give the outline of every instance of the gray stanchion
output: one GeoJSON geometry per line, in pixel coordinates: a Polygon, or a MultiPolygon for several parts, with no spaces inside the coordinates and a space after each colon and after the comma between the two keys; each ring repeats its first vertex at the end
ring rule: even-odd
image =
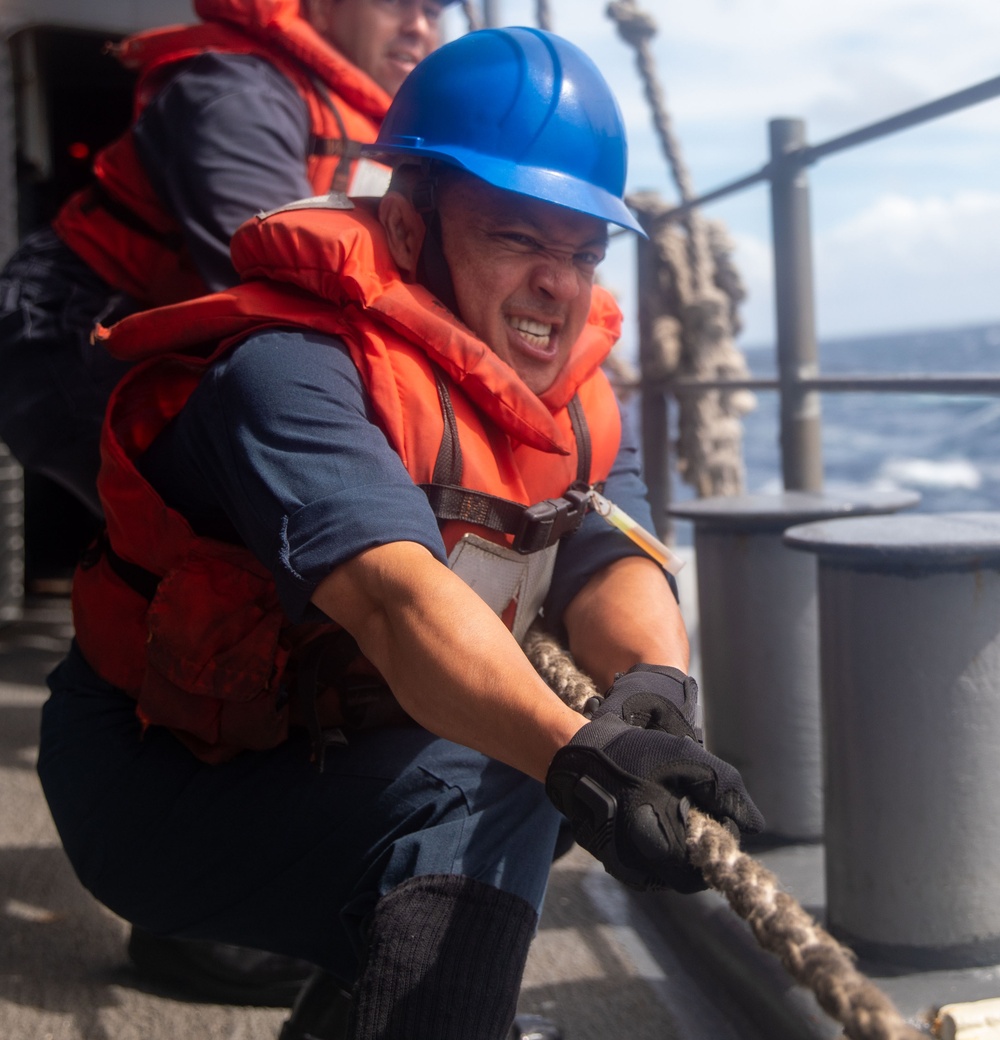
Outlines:
{"type": "Polygon", "coordinates": [[[781,840],[817,841],[823,832],[817,604],[814,560],[785,548],[781,534],[791,525],[828,518],[898,511],[920,501],[916,492],[860,492],[844,495],[802,492],[710,498],[675,505],[672,515],[693,521],[698,584],[701,669],[706,747],[740,769],[749,790],[766,818],[768,835],[781,840]]]}
{"type": "Polygon", "coordinates": [[[971,512],[836,520],[795,527],[784,535],[787,546],[817,555],[825,776],[827,922],[830,929],[865,958],[924,969],[959,968],[1000,963],[1000,514],[971,512]]]}

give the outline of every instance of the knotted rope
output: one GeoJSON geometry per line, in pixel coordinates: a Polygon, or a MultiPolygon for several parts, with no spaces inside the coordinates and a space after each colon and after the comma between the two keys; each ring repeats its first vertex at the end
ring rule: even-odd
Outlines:
{"type": "MultiPolygon", "coordinates": [[[[607,14],[615,23],[621,38],[634,49],[638,70],[643,83],[645,95],[652,111],[653,124],[682,201],[686,203],[695,198],[693,182],[674,132],[650,46],[650,41],[658,31],[656,23],[652,16],[638,8],[634,0],[615,0],[607,6],[607,14]]],[[[711,253],[708,244],[703,220],[697,211],[690,210],[680,219],[688,231],[688,249],[695,293],[700,295],[712,285],[711,253]]]]}
{"type": "MultiPolygon", "coordinates": [[[[748,923],[760,946],[777,956],[795,981],[812,991],[823,1010],[844,1027],[844,1035],[852,1040],[919,1040],[924,1034],[907,1024],[890,999],[855,967],[853,953],[837,941],[810,916],[795,898],[780,889],[776,876],[755,859],[740,850],[737,840],[721,825],[696,809],[690,810],[687,823],[687,844],[691,860],[702,872],[708,885],[725,896],[732,909],[748,923]]],[[[598,692],[592,681],[580,671],[556,640],[536,624],[529,632],[524,645],[527,656],[547,684],[570,706],[577,710],[598,692]]]]}
{"type": "MultiPolygon", "coordinates": [[[[651,385],[680,376],[701,380],[748,376],[746,361],[733,340],[740,327],[737,310],[746,293],[731,258],[733,247],[720,222],[706,220],[695,208],[677,215],[654,192],[631,195],[628,200],[650,238],[648,272],[640,272],[640,321],[642,329],[642,378],[651,385]]],[[[741,494],[744,482],[741,416],[755,407],[754,397],[746,391],[708,391],[679,398],[678,471],[700,496],[741,494]]],[[[613,0],[606,9],[623,40],[634,49],[637,66],[652,113],[653,125],[683,204],[696,198],[692,178],[682,156],[656,70],[650,43],[658,30],[655,21],[632,0],[613,0]]]]}

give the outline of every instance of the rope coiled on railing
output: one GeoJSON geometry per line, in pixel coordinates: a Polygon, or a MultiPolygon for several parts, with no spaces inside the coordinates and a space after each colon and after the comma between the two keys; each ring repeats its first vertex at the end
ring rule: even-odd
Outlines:
{"type": "MultiPolygon", "coordinates": [[[[628,197],[650,239],[648,274],[639,276],[650,283],[640,289],[642,376],[651,382],[677,375],[695,379],[736,378],[748,375],[745,359],[734,343],[739,324],[737,309],[746,292],[731,260],[732,245],[718,223],[709,221],[696,209],[686,210],[676,224],[662,215],[671,209],[649,192],[628,197]]],[[[742,494],[744,479],[741,416],[753,407],[753,397],[745,392],[709,392],[680,399],[677,443],[678,471],[700,496],[742,494]]],[[[657,31],[655,20],[632,0],[613,0],[606,9],[623,40],[633,49],[658,138],[682,202],[691,202],[695,196],[692,178],[675,135],[652,53],[651,41],[657,31]]]]}
{"type": "MultiPolygon", "coordinates": [[[[732,909],[747,922],[761,947],[776,955],[794,980],[812,991],[823,1010],[843,1026],[848,1040],[919,1040],[924,1034],[907,1023],[888,996],[854,966],[854,954],[823,929],[793,896],[781,890],[775,875],[753,858],[740,850],[738,842],[722,825],[694,808],[690,810],[687,823],[687,844],[692,862],[701,870],[709,886],[724,895],[732,909]]],[[[525,652],[540,675],[565,703],[578,710],[598,692],[592,681],[576,667],[569,655],[550,634],[536,624],[530,629],[524,643],[525,652]]]]}

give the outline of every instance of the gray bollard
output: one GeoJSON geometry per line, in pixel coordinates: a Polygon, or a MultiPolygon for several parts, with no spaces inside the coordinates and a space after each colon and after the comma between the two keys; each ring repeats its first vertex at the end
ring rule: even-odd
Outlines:
{"type": "Polygon", "coordinates": [[[817,605],[814,561],[783,546],[782,534],[791,525],[833,517],[890,512],[915,505],[920,497],[914,492],[858,492],[842,495],[804,492],[709,498],[675,505],[672,515],[694,521],[705,735],[708,749],[738,768],[767,822],[767,834],[783,841],[818,841],[823,832],[817,605]]]}
{"type": "Polygon", "coordinates": [[[817,555],[825,775],[827,923],[830,929],[865,958],[917,968],[960,968],[1000,963],[1000,513],[969,513],[847,519],[803,525],[786,532],[786,545],[817,555]]]}

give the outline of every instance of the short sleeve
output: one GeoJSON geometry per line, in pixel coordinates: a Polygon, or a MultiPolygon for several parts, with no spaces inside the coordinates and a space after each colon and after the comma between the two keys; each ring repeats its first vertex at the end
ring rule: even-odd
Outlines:
{"type": "Polygon", "coordinates": [[[319,334],[270,329],[248,338],[208,372],[172,425],[154,443],[143,460],[143,472],[170,505],[179,510],[200,534],[245,544],[274,575],[282,605],[291,619],[302,620],[316,586],[338,565],[371,547],[395,541],[417,541],[444,562],[446,557],[438,525],[424,493],[414,483],[372,417],[367,398],[348,353],[339,341],[319,334]]]}

